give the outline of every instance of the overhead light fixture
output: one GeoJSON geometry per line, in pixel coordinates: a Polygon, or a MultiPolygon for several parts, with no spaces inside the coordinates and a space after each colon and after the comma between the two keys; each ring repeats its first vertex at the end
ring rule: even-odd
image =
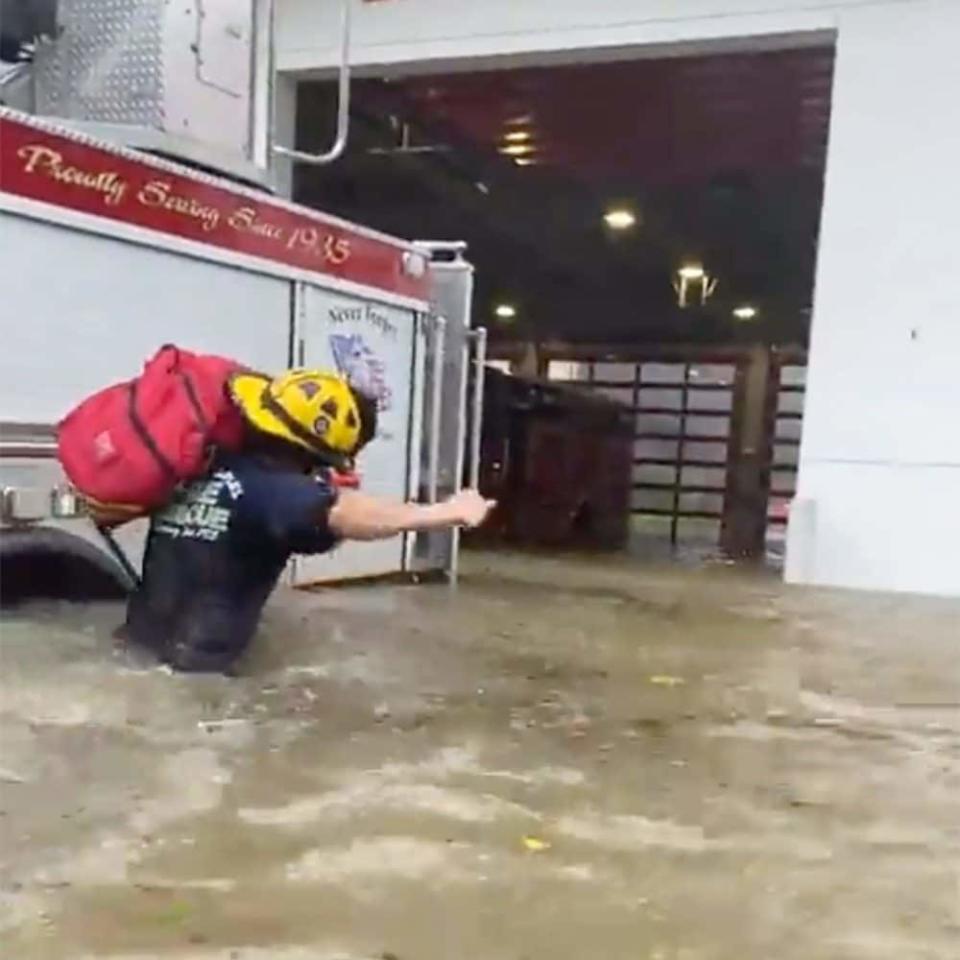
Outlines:
{"type": "Polygon", "coordinates": [[[504,140],[509,143],[523,143],[531,139],[531,134],[529,130],[514,130],[504,133],[504,140]]]}
{"type": "Polygon", "coordinates": [[[526,126],[531,124],[534,118],[532,114],[522,114],[512,116],[506,119],[505,125],[510,126],[526,126]]]}
{"type": "Polygon", "coordinates": [[[517,143],[515,144],[508,144],[501,147],[499,153],[510,156],[523,156],[534,152],[534,146],[528,143],[517,143]]]}
{"type": "Polygon", "coordinates": [[[495,315],[498,319],[505,320],[515,319],[516,315],[516,309],[512,304],[502,303],[496,306],[494,311],[495,315]]]}
{"type": "Polygon", "coordinates": [[[682,309],[689,306],[692,297],[697,297],[700,306],[704,306],[715,291],[718,281],[716,277],[709,275],[700,263],[688,263],[683,264],[677,269],[673,283],[673,287],[677,295],[678,306],[682,309]]]}
{"type": "Polygon", "coordinates": [[[736,307],[733,311],[733,315],[737,320],[746,321],[755,319],[758,313],[757,309],[754,306],[747,304],[736,307]]]}
{"type": "Polygon", "coordinates": [[[604,221],[609,228],[615,230],[625,230],[634,226],[636,222],[636,218],[632,211],[625,208],[614,208],[607,211],[604,215],[604,221]]]}
{"type": "Polygon", "coordinates": [[[677,273],[680,279],[688,281],[700,280],[704,278],[705,274],[704,268],[699,264],[688,263],[683,265],[678,269],[677,273]]]}
{"type": "Polygon", "coordinates": [[[514,157],[513,162],[518,166],[529,166],[536,165],[538,161],[532,157],[514,157]]]}

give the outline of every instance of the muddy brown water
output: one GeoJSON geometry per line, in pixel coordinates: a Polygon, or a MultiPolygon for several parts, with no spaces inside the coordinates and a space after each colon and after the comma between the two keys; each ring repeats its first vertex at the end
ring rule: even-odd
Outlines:
{"type": "Polygon", "coordinates": [[[276,595],[240,678],[174,676],[113,648],[119,605],[35,604],[4,612],[0,637],[0,937],[5,957],[25,959],[213,960],[958,960],[960,949],[960,605],[946,601],[788,590],[770,576],[717,567],[681,570],[620,561],[471,556],[462,587],[383,587],[276,595]]]}

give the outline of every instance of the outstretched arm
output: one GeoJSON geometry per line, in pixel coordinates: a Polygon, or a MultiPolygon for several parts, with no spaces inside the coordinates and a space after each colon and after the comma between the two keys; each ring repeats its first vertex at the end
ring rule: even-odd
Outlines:
{"type": "Polygon", "coordinates": [[[391,538],[399,533],[443,529],[459,526],[475,527],[483,523],[495,503],[484,499],[476,490],[464,490],[443,502],[435,504],[418,504],[387,500],[345,489],[341,491],[329,514],[328,523],[332,532],[341,539],[371,541],[391,538]]]}

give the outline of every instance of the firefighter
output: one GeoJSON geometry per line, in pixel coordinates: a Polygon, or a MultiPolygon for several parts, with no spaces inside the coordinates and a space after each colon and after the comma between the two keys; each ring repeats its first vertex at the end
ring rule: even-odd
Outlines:
{"type": "Polygon", "coordinates": [[[141,582],[128,604],[125,636],[135,644],[149,647],[175,670],[229,672],[252,639],[266,601],[292,554],[325,554],[343,540],[380,540],[405,532],[479,526],[494,504],[468,489],[439,504],[421,505],[372,497],[336,484],[334,471],[349,472],[357,454],[376,435],[377,403],[349,385],[342,377],[318,370],[288,372],[275,379],[247,372],[232,376],[228,389],[246,424],[247,435],[239,453],[219,453],[204,477],[177,492],[171,503],[152,516],[141,582]]]}

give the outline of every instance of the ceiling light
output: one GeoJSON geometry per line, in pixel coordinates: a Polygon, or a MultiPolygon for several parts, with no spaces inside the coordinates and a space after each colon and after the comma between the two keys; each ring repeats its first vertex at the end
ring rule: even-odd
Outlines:
{"type": "Polygon", "coordinates": [[[625,230],[635,225],[636,221],[636,217],[630,210],[623,208],[615,208],[607,211],[604,215],[604,221],[608,227],[614,230],[625,230]]]}
{"type": "Polygon", "coordinates": [[[747,304],[736,307],[733,311],[733,315],[736,319],[745,321],[755,319],[758,312],[754,306],[747,304]]]}
{"type": "Polygon", "coordinates": [[[528,166],[535,165],[538,161],[531,157],[514,157],[513,160],[516,165],[521,166],[528,166]]]}
{"type": "Polygon", "coordinates": [[[678,268],[672,285],[677,295],[678,306],[683,309],[694,303],[704,306],[714,293],[718,282],[717,277],[709,275],[700,263],[686,262],[678,268]]]}
{"type": "Polygon", "coordinates": [[[527,130],[515,130],[513,131],[509,131],[504,134],[504,140],[509,143],[522,143],[531,140],[531,133],[527,130]]]}
{"type": "Polygon", "coordinates": [[[502,303],[496,306],[494,312],[497,318],[504,320],[509,320],[516,317],[516,309],[512,304],[502,303]]]}
{"type": "Polygon", "coordinates": [[[534,148],[531,144],[520,143],[504,145],[500,149],[500,153],[511,156],[522,156],[533,152],[534,148]]]}
{"type": "Polygon", "coordinates": [[[534,119],[532,114],[523,114],[521,115],[515,115],[506,119],[505,124],[508,126],[523,126],[530,125],[534,119]]]}
{"type": "Polygon", "coordinates": [[[680,267],[677,272],[678,276],[683,280],[691,281],[703,279],[705,274],[704,268],[699,264],[685,264],[680,267]]]}

